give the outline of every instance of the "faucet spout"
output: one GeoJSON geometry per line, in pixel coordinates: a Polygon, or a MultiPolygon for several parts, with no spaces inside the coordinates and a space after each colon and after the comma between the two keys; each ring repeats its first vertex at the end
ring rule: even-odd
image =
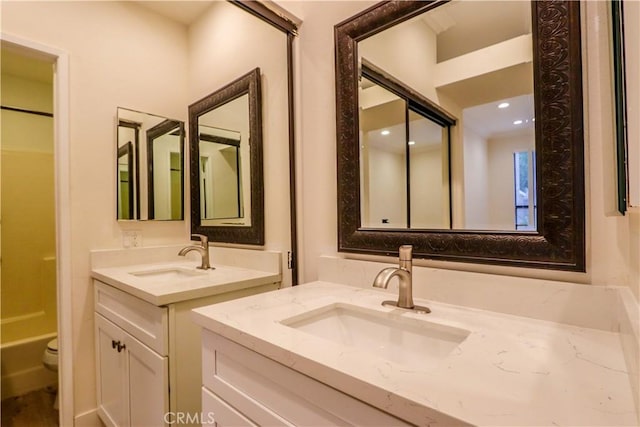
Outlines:
{"type": "Polygon", "coordinates": [[[210,266],[209,256],[209,252],[208,237],[203,235],[195,234],[191,237],[198,237],[201,242],[201,246],[195,245],[189,245],[181,249],[178,254],[180,256],[184,256],[188,253],[192,251],[197,251],[201,256],[201,265],[196,268],[205,270],[209,269],[213,269],[215,268],[210,266]]]}
{"type": "Polygon", "coordinates": [[[399,283],[399,293],[397,302],[393,301],[384,301],[382,304],[386,306],[391,306],[423,313],[430,313],[430,308],[414,305],[412,294],[412,246],[408,245],[402,245],[399,250],[399,267],[389,267],[382,270],[378,273],[373,283],[374,287],[387,289],[390,280],[394,277],[398,277],[399,283]]]}
{"type": "Polygon", "coordinates": [[[390,280],[394,277],[398,277],[399,281],[399,297],[396,305],[400,308],[413,309],[414,305],[412,295],[412,282],[411,273],[407,270],[403,268],[389,267],[380,271],[374,280],[373,286],[380,288],[387,288],[390,280]]]}

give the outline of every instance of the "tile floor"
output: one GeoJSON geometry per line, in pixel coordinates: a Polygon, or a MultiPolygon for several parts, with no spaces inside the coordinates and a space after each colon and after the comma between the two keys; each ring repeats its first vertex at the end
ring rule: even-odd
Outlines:
{"type": "Polygon", "coordinates": [[[21,396],[4,399],[1,403],[1,427],[58,427],[58,410],[53,409],[56,393],[54,388],[48,387],[47,388],[34,391],[21,396]]]}

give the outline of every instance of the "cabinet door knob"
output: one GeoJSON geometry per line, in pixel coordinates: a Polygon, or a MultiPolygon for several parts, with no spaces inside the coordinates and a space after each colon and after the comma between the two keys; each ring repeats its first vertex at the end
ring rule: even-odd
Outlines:
{"type": "Polygon", "coordinates": [[[119,354],[122,350],[126,349],[126,345],[124,344],[120,344],[120,342],[118,342],[117,345],[117,350],[119,354]]]}
{"type": "Polygon", "coordinates": [[[120,345],[120,341],[118,341],[112,340],[112,348],[115,349],[117,345],[118,346],[120,345]]]}

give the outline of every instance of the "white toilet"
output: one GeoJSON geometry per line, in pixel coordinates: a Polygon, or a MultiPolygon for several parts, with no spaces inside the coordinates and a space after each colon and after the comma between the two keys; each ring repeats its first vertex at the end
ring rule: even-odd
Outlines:
{"type": "MultiPolygon", "coordinates": [[[[48,369],[57,373],[58,369],[58,339],[56,338],[48,342],[47,347],[43,355],[42,360],[44,366],[48,369]]],[[[59,409],[58,395],[56,392],[56,396],[54,404],[54,409],[59,409]]]]}

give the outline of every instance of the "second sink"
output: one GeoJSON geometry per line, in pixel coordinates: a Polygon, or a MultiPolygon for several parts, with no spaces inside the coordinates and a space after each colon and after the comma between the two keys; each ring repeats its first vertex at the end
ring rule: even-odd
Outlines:
{"type": "Polygon", "coordinates": [[[433,366],[450,354],[469,335],[469,331],[453,327],[407,317],[391,313],[373,310],[349,304],[336,303],[280,321],[285,325],[330,341],[364,350],[383,358],[409,367],[413,366],[423,368],[433,366]]]}
{"type": "Polygon", "coordinates": [[[147,279],[157,281],[171,281],[189,279],[202,276],[205,272],[190,269],[181,267],[167,267],[150,270],[146,270],[133,272],[128,273],[139,278],[147,279]]]}

